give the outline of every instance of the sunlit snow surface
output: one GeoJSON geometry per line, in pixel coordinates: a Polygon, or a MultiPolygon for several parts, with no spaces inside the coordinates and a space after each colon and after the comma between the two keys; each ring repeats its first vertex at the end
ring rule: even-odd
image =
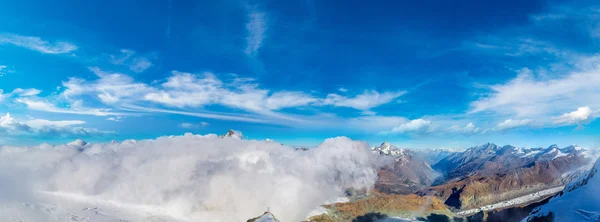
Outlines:
{"type": "MultiPolygon", "coordinates": [[[[530,217],[548,215],[551,211],[554,216],[554,221],[598,221],[600,218],[600,177],[597,172],[600,167],[600,160],[597,160],[590,172],[570,182],[565,188],[562,195],[554,197],[546,204],[535,209],[530,217]]],[[[523,221],[527,221],[526,217],[523,221]]]]}
{"type": "Polygon", "coordinates": [[[227,138],[220,138],[214,134],[204,136],[188,134],[182,136],[161,137],[155,140],[129,141],[101,144],[86,144],[80,142],[57,146],[45,145],[33,147],[0,147],[0,211],[3,221],[214,221],[245,221],[268,209],[282,221],[300,221],[321,204],[334,200],[343,195],[346,188],[360,189],[372,187],[377,176],[376,170],[384,160],[370,152],[368,144],[343,137],[328,139],[316,148],[305,151],[297,151],[290,147],[275,143],[227,138]]]}

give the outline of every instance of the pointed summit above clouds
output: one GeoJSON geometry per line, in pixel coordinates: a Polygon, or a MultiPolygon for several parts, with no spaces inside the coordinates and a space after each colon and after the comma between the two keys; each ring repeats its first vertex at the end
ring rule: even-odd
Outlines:
{"type": "Polygon", "coordinates": [[[68,145],[81,147],[87,145],[88,143],[81,139],[78,139],[73,141],[69,143],[68,144],[68,145]]]}
{"type": "Polygon", "coordinates": [[[243,137],[243,136],[242,132],[231,129],[225,134],[220,136],[220,138],[227,138],[242,139],[243,137]]]}

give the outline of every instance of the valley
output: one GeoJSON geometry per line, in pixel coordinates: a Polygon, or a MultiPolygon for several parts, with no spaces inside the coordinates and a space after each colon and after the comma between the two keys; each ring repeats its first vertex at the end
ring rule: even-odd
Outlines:
{"type": "Polygon", "coordinates": [[[343,221],[366,214],[376,212],[392,217],[414,219],[425,218],[429,215],[440,215],[460,221],[462,217],[468,221],[496,221],[501,218],[517,221],[526,217],[532,209],[543,203],[553,196],[561,193],[567,184],[585,173],[594,157],[588,155],[586,150],[575,145],[562,148],[552,145],[546,148],[519,148],[508,145],[500,146],[489,143],[463,150],[443,151],[438,150],[418,151],[398,148],[385,142],[372,148],[372,152],[379,155],[393,157],[394,162],[381,168],[378,172],[378,178],[374,188],[366,198],[344,203],[325,205],[328,210],[327,214],[312,218],[312,221],[343,221]]]}

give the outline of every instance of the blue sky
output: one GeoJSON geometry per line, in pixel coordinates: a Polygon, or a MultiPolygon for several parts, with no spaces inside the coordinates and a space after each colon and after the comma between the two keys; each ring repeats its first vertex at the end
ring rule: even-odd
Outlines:
{"type": "Polygon", "coordinates": [[[291,145],[313,146],[328,137],[345,136],[375,144],[385,140],[405,148],[465,147],[487,142],[525,146],[570,145],[599,146],[600,124],[595,120],[600,112],[600,56],[600,6],[591,1],[463,1],[450,3],[443,1],[298,1],[108,1],[93,3],[82,1],[9,1],[0,8],[0,136],[0,144],[16,144],[61,143],[78,138],[96,142],[115,140],[153,138],[164,135],[222,133],[231,128],[239,130],[252,140],[269,138],[291,145]]]}

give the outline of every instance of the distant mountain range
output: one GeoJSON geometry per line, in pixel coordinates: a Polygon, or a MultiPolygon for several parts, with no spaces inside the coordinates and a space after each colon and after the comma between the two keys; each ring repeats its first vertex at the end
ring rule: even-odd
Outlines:
{"type": "Polygon", "coordinates": [[[591,160],[589,151],[576,145],[561,148],[556,145],[552,145],[548,147],[526,148],[520,148],[508,145],[504,146],[488,143],[463,150],[451,149],[436,149],[420,150],[400,149],[384,141],[381,145],[372,148],[373,153],[394,157],[394,163],[380,169],[378,173],[379,177],[374,187],[377,191],[386,194],[410,194],[414,193],[424,196],[435,196],[444,202],[449,208],[457,210],[465,210],[496,203],[542,191],[563,186],[574,178],[580,175],[585,167],[591,160]]]}
{"type": "Polygon", "coordinates": [[[375,189],[385,193],[396,194],[408,194],[413,193],[423,188],[431,185],[439,175],[431,167],[422,155],[419,154],[408,149],[400,149],[384,141],[380,146],[371,148],[373,152],[382,155],[392,156],[394,160],[393,164],[381,168],[378,172],[378,179],[375,185],[375,189]]]}
{"type": "Polygon", "coordinates": [[[450,221],[496,221],[508,218],[512,221],[518,221],[526,217],[536,206],[540,206],[528,217],[527,221],[543,221],[550,218],[561,218],[554,221],[598,221],[600,217],[600,198],[596,198],[600,185],[595,176],[600,163],[596,163],[595,167],[589,170],[591,160],[599,155],[597,151],[589,150],[573,145],[561,148],[556,145],[546,147],[522,148],[509,145],[501,146],[492,143],[488,143],[466,149],[431,149],[421,150],[401,149],[387,142],[370,149],[375,154],[389,157],[392,161],[378,169],[378,177],[373,190],[360,196],[349,196],[351,200],[343,203],[334,203],[322,206],[329,212],[311,217],[308,221],[347,221],[374,216],[385,218],[400,218],[392,221],[411,221],[415,219],[446,218],[450,221]],[[574,207],[562,207],[578,200],[585,200],[587,204],[581,203],[573,204],[574,207]],[[578,217],[558,217],[557,214],[574,215],[578,217]],[[548,202],[548,198],[558,192],[557,196],[548,202]]]}
{"type": "Polygon", "coordinates": [[[434,195],[446,200],[446,205],[456,209],[468,209],[499,202],[540,191],[564,185],[577,174],[579,169],[591,161],[584,154],[583,149],[577,146],[570,146],[563,148],[559,148],[555,145],[544,148],[519,148],[509,145],[500,147],[492,143],[489,143],[470,148],[465,151],[448,155],[433,166],[433,169],[444,175],[436,183],[437,185],[421,191],[421,195],[434,195]]]}
{"type": "Polygon", "coordinates": [[[555,145],[552,145],[547,148],[519,148],[508,145],[502,147],[492,143],[487,143],[482,145],[470,148],[463,152],[459,152],[453,153],[442,159],[432,166],[434,169],[443,173],[446,180],[470,174],[474,172],[486,174],[490,175],[498,173],[503,173],[513,169],[524,167],[530,167],[537,162],[546,161],[550,161],[558,159],[570,159],[574,158],[579,159],[586,158],[583,154],[583,149],[575,145],[569,146],[562,149],[555,145]]]}

